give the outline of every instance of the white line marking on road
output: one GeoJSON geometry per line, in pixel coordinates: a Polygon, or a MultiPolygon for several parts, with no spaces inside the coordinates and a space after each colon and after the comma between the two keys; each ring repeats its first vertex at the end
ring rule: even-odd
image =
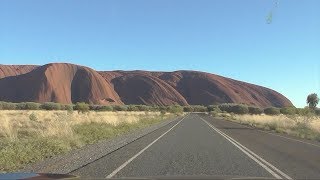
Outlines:
{"type": "Polygon", "coordinates": [[[310,145],[317,147],[319,147],[320,149],[320,145],[315,144],[299,140],[287,137],[272,133],[261,130],[258,130],[258,131],[268,134],[280,137],[294,141],[310,145]]]}
{"type": "Polygon", "coordinates": [[[218,129],[211,124],[209,123],[201,117],[199,116],[207,125],[224,137],[230,142],[234,145],[249,157],[257,163],[266,170],[277,179],[282,179],[282,177],[272,170],[278,171],[277,172],[287,179],[293,179],[287,175],[277,168],[259,156],[241,144],[235,140],[218,129]],[[273,170],[269,169],[272,168],[273,170]],[[264,163],[266,164],[263,164],[264,163]]]}
{"type": "Polygon", "coordinates": [[[116,169],[110,174],[105,178],[112,178],[114,176],[125,167],[136,158],[140,155],[151,146],[155,143],[161,138],[169,132],[175,127],[183,121],[188,115],[187,115],[184,117],[176,124],[164,133],[152,142],[140,151],[135,155],[128,160],[116,169]]]}

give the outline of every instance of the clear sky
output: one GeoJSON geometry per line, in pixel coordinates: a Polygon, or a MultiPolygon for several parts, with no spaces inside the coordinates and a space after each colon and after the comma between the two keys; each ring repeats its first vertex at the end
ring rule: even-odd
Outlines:
{"type": "Polygon", "coordinates": [[[320,94],[320,0],[191,0],[63,0],[0,0],[0,64],[45,64],[51,62],[68,62],[88,66],[97,70],[152,70],[169,71],[187,69],[209,72],[265,86],[278,91],[288,97],[296,106],[301,107],[306,106],[305,99],[308,94],[314,92],[320,94]],[[269,14],[272,10],[272,23],[268,24],[266,20],[269,14]]]}

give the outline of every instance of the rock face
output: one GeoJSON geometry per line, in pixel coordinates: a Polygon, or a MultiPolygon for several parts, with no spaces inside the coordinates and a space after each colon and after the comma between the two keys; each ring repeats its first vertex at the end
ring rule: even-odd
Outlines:
{"type": "Polygon", "coordinates": [[[38,67],[28,73],[15,76],[11,76],[0,79],[0,100],[4,101],[19,102],[29,101],[42,102],[57,102],[65,104],[76,102],[86,102],[94,104],[122,104],[122,103],[117,93],[112,89],[110,84],[97,72],[89,68],[72,64],[56,63],[54,64],[49,64],[38,67]]]}
{"type": "Polygon", "coordinates": [[[241,103],[263,107],[274,106],[279,107],[292,106],[292,102],[276,91],[263,87],[203,72],[191,71],[159,72],[139,71],[104,71],[98,72],[86,67],[71,64],[61,63],[55,63],[42,66],[14,66],[0,65],[0,101],[23,102],[23,101],[50,102],[48,101],[63,103],[87,102],[93,104],[135,104],[158,105],[170,105],[174,104],[187,105],[206,105],[224,103],[241,103]]]}

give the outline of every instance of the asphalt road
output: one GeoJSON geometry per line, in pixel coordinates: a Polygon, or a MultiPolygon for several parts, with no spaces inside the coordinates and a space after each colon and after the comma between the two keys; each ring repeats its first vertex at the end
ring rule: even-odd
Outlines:
{"type": "Polygon", "coordinates": [[[314,144],[314,142],[304,142],[288,137],[282,137],[246,127],[238,124],[222,120],[215,119],[203,114],[190,114],[137,140],[98,160],[72,172],[70,174],[78,175],[84,178],[93,178],[148,177],[167,177],[172,178],[176,177],[185,178],[189,177],[194,178],[213,178],[252,177],[275,178],[282,179],[320,178],[320,144],[314,144]]]}

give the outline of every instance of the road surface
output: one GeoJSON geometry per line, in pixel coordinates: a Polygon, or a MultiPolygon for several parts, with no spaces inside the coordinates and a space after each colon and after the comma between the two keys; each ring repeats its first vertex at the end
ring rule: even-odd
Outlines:
{"type": "Polygon", "coordinates": [[[96,161],[69,173],[83,177],[109,178],[130,177],[207,177],[257,177],[283,179],[320,178],[320,144],[301,141],[289,137],[277,135],[249,128],[232,122],[216,119],[204,114],[189,114],[182,118],[143,137],[96,161]]]}

